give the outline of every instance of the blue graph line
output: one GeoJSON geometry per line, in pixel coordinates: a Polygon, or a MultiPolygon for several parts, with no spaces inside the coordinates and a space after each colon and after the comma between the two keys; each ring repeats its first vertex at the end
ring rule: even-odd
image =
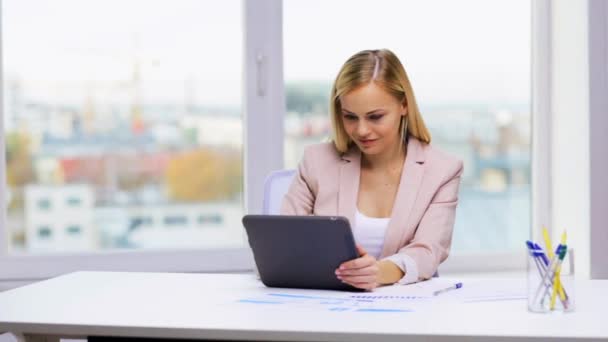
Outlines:
{"type": "Polygon", "coordinates": [[[284,294],[274,293],[270,293],[269,296],[283,297],[290,298],[310,299],[325,300],[347,300],[349,299],[330,297],[321,297],[317,296],[301,295],[284,294]]]}
{"type": "Polygon", "coordinates": [[[383,309],[365,308],[361,308],[354,311],[361,312],[413,312],[413,310],[397,309],[383,309]]]}
{"type": "Polygon", "coordinates": [[[284,304],[286,303],[275,301],[271,301],[257,300],[243,299],[242,299],[238,301],[244,303],[263,304],[284,304]]]}
{"type": "Polygon", "coordinates": [[[352,295],[351,298],[360,299],[405,299],[409,300],[422,299],[426,299],[431,297],[417,296],[399,296],[379,295],[352,295]]]}

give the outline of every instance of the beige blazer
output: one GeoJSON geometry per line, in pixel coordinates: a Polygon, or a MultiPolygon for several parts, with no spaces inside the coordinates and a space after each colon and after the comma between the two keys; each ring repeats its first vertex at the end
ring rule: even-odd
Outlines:
{"type": "MultiPolygon", "coordinates": [[[[451,244],[460,180],[463,168],[462,161],[452,157],[433,147],[414,138],[409,138],[406,157],[390,220],[385,236],[381,258],[398,253],[404,253],[415,260],[418,267],[419,280],[430,278],[436,272],[438,265],[447,258],[451,244]]],[[[360,178],[361,151],[355,146],[342,155],[335,150],[333,143],[324,143],[307,147],[297,173],[282,203],[281,213],[287,215],[311,215],[344,216],[352,223],[354,219],[360,178]]]]}

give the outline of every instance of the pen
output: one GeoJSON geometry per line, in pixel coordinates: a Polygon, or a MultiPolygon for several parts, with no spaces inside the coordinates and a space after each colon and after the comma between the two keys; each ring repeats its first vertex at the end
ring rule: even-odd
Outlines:
{"type": "Polygon", "coordinates": [[[537,248],[537,245],[533,242],[528,240],[526,243],[530,255],[533,259],[535,263],[540,276],[542,278],[546,270],[546,264],[544,263],[546,258],[541,250],[539,253],[540,248],[537,248]],[[542,259],[543,261],[539,260],[542,259]]]}
{"type": "Polygon", "coordinates": [[[449,287],[435,291],[433,293],[434,296],[436,296],[440,294],[445,292],[462,288],[463,284],[460,282],[449,287]]]}
{"type": "Polygon", "coordinates": [[[545,243],[545,247],[547,250],[547,254],[550,259],[551,259],[555,256],[554,255],[552,251],[551,238],[550,240],[549,234],[547,228],[543,226],[542,229],[543,239],[544,237],[545,243]]]}
{"type": "MultiPolygon", "coordinates": [[[[550,307],[552,311],[555,307],[555,303],[557,294],[559,293],[560,295],[560,299],[564,300],[564,296],[562,296],[562,291],[560,275],[561,271],[561,263],[559,263],[555,273],[555,278],[553,284],[554,284],[552,293],[551,294],[550,303],[550,307]]],[[[566,244],[566,232],[564,231],[561,238],[560,246],[565,246],[566,244]]]]}
{"type": "Polygon", "coordinates": [[[540,257],[545,265],[546,266],[548,266],[550,262],[543,250],[541,246],[536,243],[534,243],[534,249],[538,252],[540,257]]]}

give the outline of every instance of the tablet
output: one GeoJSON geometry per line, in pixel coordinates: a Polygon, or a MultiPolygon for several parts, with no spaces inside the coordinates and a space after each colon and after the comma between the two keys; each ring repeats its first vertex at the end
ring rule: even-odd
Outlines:
{"type": "Polygon", "coordinates": [[[246,215],[242,219],[262,282],[268,287],[324,289],[354,291],[363,291],[340,281],[335,274],[335,270],[344,262],[358,257],[353,236],[348,220],[344,217],[334,216],[291,216],[269,215],[246,215]]]}

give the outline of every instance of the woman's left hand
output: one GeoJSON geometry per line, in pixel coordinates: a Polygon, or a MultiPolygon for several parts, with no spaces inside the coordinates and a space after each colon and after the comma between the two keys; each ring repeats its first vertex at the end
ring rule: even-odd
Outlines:
{"type": "Polygon", "coordinates": [[[372,290],[378,286],[379,268],[376,258],[368,254],[361,246],[357,245],[357,250],[360,256],[361,257],[342,263],[335,272],[336,276],[343,282],[360,289],[372,290]]]}

